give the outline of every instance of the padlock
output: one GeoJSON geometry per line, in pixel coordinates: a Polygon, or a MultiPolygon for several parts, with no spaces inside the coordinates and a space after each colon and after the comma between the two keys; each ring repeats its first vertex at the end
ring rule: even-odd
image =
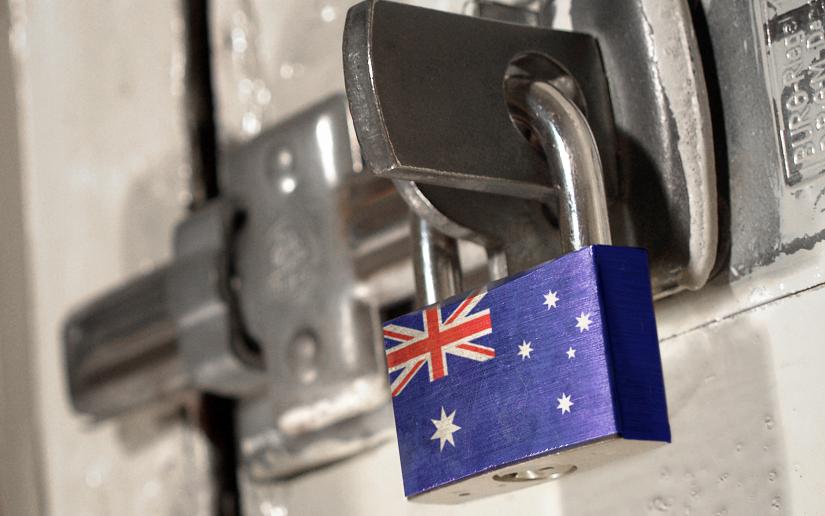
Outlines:
{"type": "Polygon", "coordinates": [[[586,118],[571,98],[585,106],[601,137],[602,153],[611,159],[609,122],[601,118],[604,80],[593,67],[600,62],[595,42],[583,36],[484,22],[374,0],[354,6],[348,14],[344,42],[345,77],[354,126],[368,170],[399,181],[411,209],[426,220],[413,262],[424,292],[438,296],[450,289],[437,288],[438,279],[452,277],[438,267],[451,267],[449,246],[435,246],[433,226],[457,237],[456,225],[492,240],[504,249],[506,267],[517,274],[466,294],[450,298],[385,323],[384,339],[405,494],[418,502],[458,503],[578,473],[671,440],[647,257],[644,249],[611,246],[600,153],[586,118]],[[414,18],[444,36],[437,41],[391,30],[414,18]],[[488,37],[469,47],[463,43],[480,30],[488,37]],[[513,125],[543,152],[530,148],[513,125]],[[557,231],[562,245],[548,245],[557,231]],[[562,257],[541,263],[560,251],[562,257]]]}
{"type": "Polygon", "coordinates": [[[558,219],[566,255],[469,293],[457,296],[387,322],[383,332],[405,492],[406,496],[422,502],[455,503],[509,491],[590,468],[671,440],[646,250],[609,245],[609,226],[598,151],[584,115],[560,90],[548,83],[513,76],[505,84],[511,108],[526,120],[545,151],[552,181],[557,187],[558,219]]]}
{"type": "Polygon", "coordinates": [[[591,245],[492,286],[389,321],[383,328],[405,493],[419,502],[458,503],[562,477],[670,439],[661,366],[653,314],[646,253],[641,249],[591,245]]]}

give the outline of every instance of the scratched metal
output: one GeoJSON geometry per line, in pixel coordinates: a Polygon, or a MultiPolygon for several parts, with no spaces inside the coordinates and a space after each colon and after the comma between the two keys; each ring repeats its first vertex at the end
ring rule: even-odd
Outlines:
{"type": "Polygon", "coordinates": [[[712,106],[721,198],[727,198],[728,210],[723,210],[720,222],[720,240],[729,247],[729,277],[738,279],[785,256],[812,249],[825,238],[825,175],[819,174],[823,150],[819,128],[822,124],[822,94],[818,93],[820,58],[822,47],[822,3],[802,0],[716,1],[705,0],[693,8],[702,43],[712,106]]]}
{"type": "Polygon", "coordinates": [[[817,2],[804,4],[783,12],[776,12],[766,23],[763,29],[767,45],[767,80],[775,116],[778,126],[777,131],[781,149],[785,180],[788,185],[793,185],[825,173],[825,146],[821,145],[825,138],[825,28],[822,23],[825,18],[825,3],[817,2]]]}
{"type": "Polygon", "coordinates": [[[778,148],[780,177],[779,182],[779,237],[778,254],[792,254],[802,249],[809,249],[825,237],[825,3],[821,1],[782,0],[775,2],[756,2],[754,6],[759,48],[764,69],[764,75],[774,117],[774,147],[778,148]]]}

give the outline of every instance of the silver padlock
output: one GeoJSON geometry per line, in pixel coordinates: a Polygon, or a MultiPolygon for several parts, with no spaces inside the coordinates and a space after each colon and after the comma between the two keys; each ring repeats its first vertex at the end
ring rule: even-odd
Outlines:
{"type": "Polygon", "coordinates": [[[425,502],[454,503],[508,491],[559,477],[668,440],[670,436],[646,252],[640,249],[609,246],[610,239],[599,162],[592,136],[582,113],[555,87],[545,83],[517,80],[508,83],[510,98],[518,100],[542,144],[559,191],[558,210],[566,255],[499,282],[395,319],[383,326],[406,496],[425,502]]]}
{"type": "MultiPolygon", "coordinates": [[[[610,246],[610,233],[600,160],[595,140],[583,113],[554,85],[515,74],[505,81],[506,95],[514,118],[523,122],[547,158],[544,182],[553,188],[563,256],[474,291],[447,299],[384,323],[384,341],[406,497],[429,503],[456,503],[505,492],[567,475],[670,440],[670,435],[646,251],[642,249],[610,246]]],[[[364,139],[375,136],[358,107],[364,105],[363,90],[348,91],[356,129],[368,163],[381,163],[385,156],[370,154],[378,146],[364,139]]],[[[430,269],[429,283],[437,283],[436,271],[430,269]]]]}

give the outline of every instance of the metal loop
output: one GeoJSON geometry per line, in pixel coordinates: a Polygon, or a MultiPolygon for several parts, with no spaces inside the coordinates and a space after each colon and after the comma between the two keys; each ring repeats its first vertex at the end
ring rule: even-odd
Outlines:
{"type": "Polygon", "coordinates": [[[553,183],[558,191],[557,199],[562,249],[565,253],[595,244],[610,244],[611,240],[605,192],[600,158],[595,140],[585,117],[572,101],[550,83],[519,77],[512,77],[505,80],[505,89],[510,108],[526,121],[547,157],[550,172],[553,176],[553,183]]]}
{"type": "MultiPolygon", "coordinates": [[[[566,253],[594,244],[611,244],[611,239],[601,163],[596,143],[586,119],[575,103],[556,87],[548,82],[513,76],[505,80],[507,99],[515,118],[527,125],[545,153],[554,186],[558,193],[552,201],[558,204],[552,208],[558,213],[562,252],[566,253]]],[[[434,303],[460,291],[460,271],[455,240],[440,233],[423,219],[413,215],[412,229],[414,248],[414,265],[419,306],[434,303]]]]}
{"type": "Polygon", "coordinates": [[[442,233],[432,226],[424,219],[413,214],[411,218],[411,229],[413,245],[413,262],[416,286],[416,306],[420,307],[436,303],[461,292],[461,270],[456,240],[442,233]]]}

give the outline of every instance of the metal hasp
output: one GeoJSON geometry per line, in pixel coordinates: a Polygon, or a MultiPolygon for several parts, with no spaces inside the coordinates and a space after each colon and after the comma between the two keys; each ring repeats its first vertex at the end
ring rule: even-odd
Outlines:
{"type": "Polygon", "coordinates": [[[546,172],[546,161],[524,137],[525,128],[516,125],[504,91],[504,79],[514,68],[558,87],[571,97],[584,112],[595,137],[602,163],[612,233],[615,243],[649,248],[654,290],[659,296],[684,288],[697,289],[707,281],[715,260],[717,234],[715,185],[709,111],[700,62],[686,4],[678,2],[667,10],[680,21],[660,26],[669,33],[665,47],[651,47],[651,27],[638,20],[661,20],[649,15],[650,3],[591,1],[574,3],[574,33],[469,17],[377,0],[358,4],[348,12],[343,47],[346,86],[354,124],[367,163],[377,175],[415,182],[417,189],[401,191],[414,210],[446,234],[463,239],[469,233],[489,247],[504,250],[510,272],[521,270],[559,255],[554,195],[558,187],[546,172]],[[632,10],[637,23],[630,28],[620,23],[607,23],[611,12],[632,10]],[[674,87],[674,70],[679,70],[683,80],[674,87]]]}
{"type": "MultiPolygon", "coordinates": [[[[344,96],[338,94],[267,130],[253,140],[230,148],[222,157],[220,175],[221,195],[190,215],[176,230],[173,262],[90,303],[68,318],[65,331],[65,351],[72,402],[77,410],[103,419],[157,400],[175,403],[190,392],[203,391],[236,399],[240,461],[250,479],[265,480],[288,477],[354,454],[387,437],[391,419],[380,351],[379,312],[381,302],[367,285],[370,277],[409,258],[409,210],[390,181],[359,172],[358,156],[353,151],[344,96]]],[[[412,287],[398,286],[399,296],[412,297],[412,287]]]]}

